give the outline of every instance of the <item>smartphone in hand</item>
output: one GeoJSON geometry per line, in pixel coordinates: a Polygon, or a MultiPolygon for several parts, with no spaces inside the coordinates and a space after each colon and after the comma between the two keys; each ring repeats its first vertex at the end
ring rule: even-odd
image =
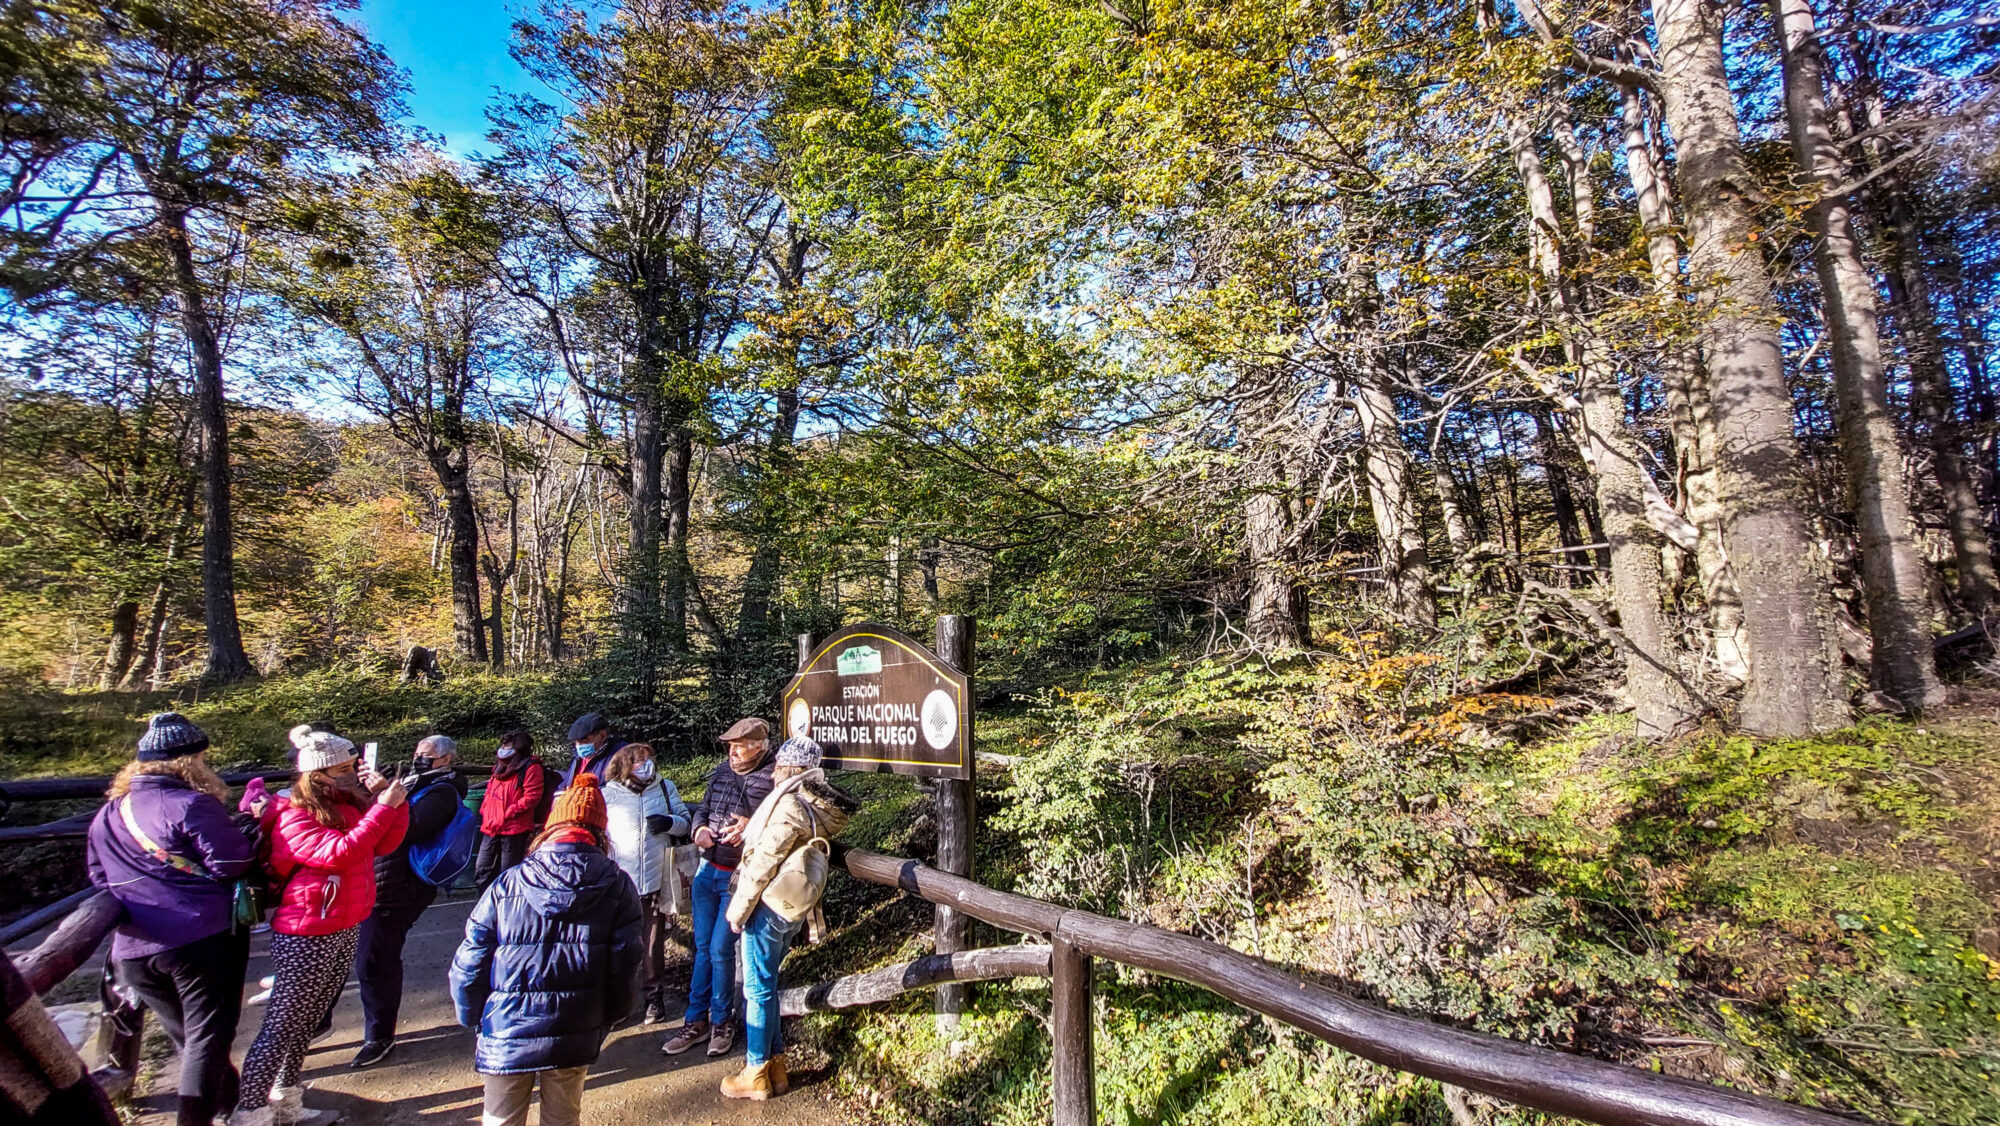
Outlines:
{"type": "Polygon", "coordinates": [[[379,744],[375,742],[366,742],[363,747],[363,758],[366,769],[372,772],[379,773],[378,761],[379,753],[379,744]]]}

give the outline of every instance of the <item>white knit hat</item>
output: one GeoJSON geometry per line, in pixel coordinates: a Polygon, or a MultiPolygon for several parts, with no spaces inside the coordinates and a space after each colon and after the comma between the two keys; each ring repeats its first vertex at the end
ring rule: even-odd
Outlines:
{"type": "Polygon", "coordinates": [[[353,760],[357,757],[355,744],[334,733],[295,729],[290,734],[291,741],[298,748],[297,769],[302,772],[327,769],[353,760]]]}

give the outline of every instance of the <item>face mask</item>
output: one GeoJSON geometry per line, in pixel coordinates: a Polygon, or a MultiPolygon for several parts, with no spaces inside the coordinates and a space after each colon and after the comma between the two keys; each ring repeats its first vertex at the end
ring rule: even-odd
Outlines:
{"type": "Polygon", "coordinates": [[[594,750],[593,744],[585,742],[579,742],[574,745],[574,752],[576,757],[581,758],[589,756],[594,750]]]}
{"type": "Polygon", "coordinates": [[[413,758],[414,767],[419,774],[433,769],[435,763],[435,759],[429,756],[417,756],[413,758]]]}
{"type": "Polygon", "coordinates": [[[648,760],[633,766],[633,777],[642,782],[651,781],[655,776],[656,770],[655,765],[652,761],[648,760]]]}
{"type": "Polygon", "coordinates": [[[497,749],[496,754],[498,758],[512,758],[517,752],[517,748],[510,746],[502,746],[497,749]]]}

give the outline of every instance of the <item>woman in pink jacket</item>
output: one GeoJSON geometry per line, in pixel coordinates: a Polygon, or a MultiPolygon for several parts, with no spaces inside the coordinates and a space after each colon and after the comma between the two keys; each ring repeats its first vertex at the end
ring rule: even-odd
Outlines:
{"type": "Polygon", "coordinates": [[[271,835],[271,867],[284,886],[272,923],[270,951],[275,979],[261,1028],[245,1059],[240,1100],[229,1126],[308,1126],[323,1119],[303,1109],[299,1074],[313,1031],[337,998],[354,960],[359,923],[369,915],[375,900],[374,859],[397,848],[408,825],[404,786],[358,768],[354,744],[337,735],[295,728],[292,741],[299,746],[298,773],[289,803],[277,809],[271,835]]]}

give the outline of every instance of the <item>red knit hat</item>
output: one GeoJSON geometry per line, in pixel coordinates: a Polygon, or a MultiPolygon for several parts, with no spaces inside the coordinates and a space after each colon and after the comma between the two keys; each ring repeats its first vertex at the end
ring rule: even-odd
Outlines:
{"type": "Polygon", "coordinates": [[[566,823],[582,825],[603,832],[608,826],[607,808],[596,777],[580,771],[567,789],[557,795],[552,806],[548,822],[551,827],[566,823]]]}

